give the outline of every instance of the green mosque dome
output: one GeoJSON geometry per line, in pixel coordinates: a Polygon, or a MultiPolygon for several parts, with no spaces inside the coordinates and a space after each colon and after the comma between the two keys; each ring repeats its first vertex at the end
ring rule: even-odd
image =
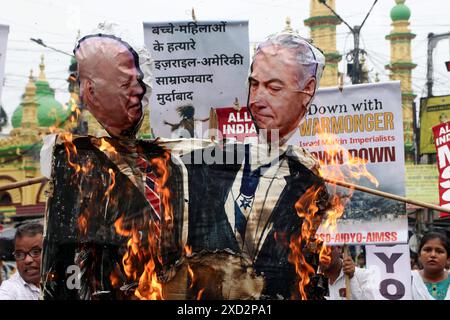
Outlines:
{"type": "MultiPolygon", "coordinates": [[[[38,119],[38,124],[40,127],[61,126],[68,117],[69,117],[71,110],[56,100],[54,90],[50,86],[44,75],[44,66],[42,61],[41,66],[41,73],[38,80],[35,82],[36,88],[37,115],[38,119]]],[[[21,125],[23,110],[22,104],[20,104],[13,113],[11,121],[14,128],[20,127],[21,125]]]]}
{"type": "Polygon", "coordinates": [[[391,9],[390,15],[393,22],[394,21],[409,20],[411,13],[410,9],[404,4],[405,0],[396,0],[397,5],[391,9]]]}

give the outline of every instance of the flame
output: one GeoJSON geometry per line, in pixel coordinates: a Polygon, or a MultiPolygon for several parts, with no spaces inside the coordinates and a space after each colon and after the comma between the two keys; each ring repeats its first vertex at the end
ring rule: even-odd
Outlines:
{"type": "Polygon", "coordinates": [[[110,175],[111,181],[111,182],[107,189],[105,193],[105,197],[109,197],[110,194],[115,185],[115,174],[112,168],[109,168],[108,171],[110,175]]]}
{"type": "Polygon", "coordinates": [[[299,236],[292,239],[289,246],[290,246],[291,252],[289,256],[289,261],[294,264],[296,272],[299,277],[299,281],[298,285],[299,291],[303,300],[307,299],[305,288],[310,283],[310,276],[315,274],[314,268],[307,262],[303,253],[304,248],[313,252],[315,252],[319,246],[321,240],[315,237],[315,233],[321,220],[319,216],[316,216],[319,210],[318,206],[316,204],[316,199],[318,199],[320,192],[323,191],[323,187],[312,186],[304,193],[296,203],[295,207],[297,214],[303,221],[301,227],[301,232],[299,236]]]}
{"type": "Polygon", "coordinates": [[[109,277],[112,287],[116,288],[117,287],[120,285],[120,279],[118,275],[117,276],[117,272],[115,269],[110,275],[110,277],[109,277]]]}
{"type": "Polygon", "coordinates": [[[70,132],[66,132],[61,134],[61,138],[64,143],[65,148],[67,156],[67,160],[70,167],[74,169],[76,174],[80,173],[81,167],[79,164],[74,163],[71,161],[71,157],[72,153],[75,157],[77,155],[77,151],[76,147],[73,143],[73,137],[71,133],[70,132]]]}
{"type": "MultiPolygon", "coordinates": [[[[337,180],[353,182],[354,183],[363,178],[367,179],[376,186],[378,186],[378,181],[367,169],[366,165],[369,160],[356,157],[354,156],[338,143],[331,144],[327,144],[325,150],[331,159],[336,159],[341,155],[343,163],[339,164],[335,163],[327,163],[323,160],[319,160],[320,166],[319,173],[321,177],[330,178],[337,180]]],[[[354,190],[352,189],[348,189],[348,194],[344,197],[338,194],[336,185],[329,186],[331,190],[330,207],[326,214],[326,219],[323,224],[323,228],[333,233],[336,229],[338,219],[343,215],[345,207],[352,195],[354,190]]],[[[338,141],[337,137],[333,134],[320,132],[318,135],[321,141],[338,141]]]]}
{"type": "Polygon", "coordinates": [[[156,274],[154,271],[155,267],[154,261],[152,259],[145,265],[145,269],[142,275],[139,280],[139,284],[138,288],[135,292],[135,294],[139,299],[144,300],[159,300],[163,298],[162,289],[162,285],[158,281],[156,274]]]}
{"type": "MultiPolygon", "coordinates": [[[[328,207],[325,215],[325,219],[322,223],[322,217],[318,215],[318,208],[316,204],[323,187],[311,187],[302,195],[295,205],[298,216],[303,219],[300,236],[291,239],[290,246],[291,252],[289,257],[289,261],[294,264],[296,271],[300,279],[298,285],[302,299],[308,299],[304,288],[310,283],[310,278],[315,272],[314,268],[306,261],[303,250],[307,250],[312,254],[319,254],[319,261],[324,264],[329,264],[331,261],[331,247],[325,246],[322,239],[316,236],[315,234],[321,222],[324,229],[332,232],[336,229],[338,219],[343,215],[346,203],[350,200],[353,190],[350,190],[347,196],[343,197],[336,192],[337,186],[332,185],[329,191],[330,195],[328,207]]],[[[337,180],[350,181],[355,182],[360,179],[365,178],[378,187],[378,182],[376,178],[368,172],[366,165],[368,161],[351,155],[347,150],[337,143],[327,143],[325,150],[328,156],[327,159],[319,159],[319,176],[326,178],[331,178],[337,180]],[[341,159],[343,163],[338,163],[337,159],[341,159]]],[[[324,133],[320,133],[318,138],[322,141],[338,141],[335,135],[324,133]]]]}
{"type": "Polygon", "coordinates": [[[81,167],[81,169],[82,173],[86,175],[87,174],[94,168],[94,164],[92,160],[87,158],[86,163],[84,163],[81,167]]]}
{"type": "Polygon", "coordinates": [[[85,236],[87,235],[88,221],[88,216],[83,213],[79,215],[78,220],[77,219],[79,229],[81,234],[85,236]]]}
{"type": "Polygon", "coordinates": [[[321,264],[328,265],[331,263],[331,248],[330,246],[322,245],[319,254],[319,261],[321,264]]]}
{"type": "MultiPolygon", "coordinates": [[[[188,277],[188,281],[189,285],[188,289],[191,290],[194,288],[194,284],[197,282],[197,278],[194,275],[194,273],[190,265],[188,263],[187,267],[188,277]]],[[[185,256],[188,258],[192,256],[192,247],[188,245],[186,245],[185,248],[185,256]]],[[[202,295],[205,290],[205,288],[201,288],[197,293],[196,298],[196,300],[201,300],[202,295]]]]}
{"type": "Polygon", "coordinates": [[[117,219],[114,225],[117,234],[124,236],[129,237],[127,244],[127,250],[122,259],[122,263],[127,280],[131,282],[138,282],[138,287],[134,293],[137,298],[144,300],[158,300],[163,299],[162,286],[160,282],[158,281],[155,270],[155,263],[154,256],[157,256],[158,252],[158,243],[153,235],[154,227],[154,221],[149,221],[149,230],[148,239],[149,243],[148,247],[144,246],[141,239],[141,233],[136,225],[131,220],[131,229],[126,229],[123,215],[117,219]],[[141,270],[142,266],[144,266],[143,273],[141,270]]]}
{"type": "MultiPolygon", "coordinates": [[[[124,213],[115,221],[114,226],[117,234],[129,238],[127,242],[127,249],[122,259],[122,265],[127,281],[139,284],[133,294],[138,298],[144,300],[158,300],[163,299],[162,285],[157,277],[156,266],[162,264],[162,257],[160,254],[160,242],[162,222],[165,222],[167,226],[172,227],[173,216],[170,201],[170,191],[166,184],[169,177],[168,161],[171,155],[166,151],[161,158],[154,158],[150,162],[156,177],[155,186],[155,191],[159,194],[165,220],[161,221],[155,217],[149,216],[143,217],[145,222],[138,225],[132,220],[126,221],[124,213]],[[142,234],[147,234],[147,241],[142,241],[142,234]]],[[[102,137],[99,149],[104,152],[108,152],[113,156],[117,156],[117,151],[102,137]]],[[[110,171],[111,183],[105,195],[109,194],[115,184],[115,179],[110,171]]]]}
{"type": "Polygon", "coordinates": [[[149,248],[149,260],[145,266],[144,272],[139,280],[139,284],[138,288],[135,293],[138,298],[148,300],[159,300],[163,299],[162,286],[159,282],[156,275],[154,257],[156,256],[160,263],[162,263],[162,259],[159,254],[159,242],[155,235],[155,230],[157,227],[156,223],[152,219],[149,222],[149,231],[148,236],[149,248]]]}
{"type": "MultiPolygon", "coordinates": [[[[78,155],[77,149],[73,141],[73,137],[72,133],[68,132],[60,133],[60,137],[63,142],[66,152],[68,165],[75,170],[75,175],[81,172],[86,174],[92,170],[94,166],[91,160],[87,160],[85,164],[82,166],[71,159],[74,158],[78,155]]],[[[87,209],[80,214],[77,220],[79,230],[81,235],[86,236],[88,229],[88,223],[90,214],[87,209]]]]}
{"type": "Polygon", "coordinates": [[[103,138],[100,139],[101,142],[99,148],[99,150],[106,153],[110,153],[113,156],[117,156],[117,152],[115,148],[108,142],[103,138]]]}
{"type": "Polygon", "coordinates": [[[151,160],[151,165],[155,168],[156,172],[155,174],[157,177],[156,191],[160,194],[162,205],[164,209],[164,219],[170,229],[173,224],[173,213],[172,208],[170,202],[170,191],[166,184],[169,176],[168,163],[170,156],[169,152],[166,151],[161,158],[157,157],[151,160]]]}
{"type": "MultiPolygon", "coordinates": [[[[187,269],[188,273],[188,282],[190,283],[189,288],[190,289],[192,289],[194,284],[195,279],[193,270],[192,269],[188,263],[187,269]]],[[[192,256],[192,247],[188,245],[185,245],[185,253],[186,257],[188,257],[192,256]]]]}
{"type": "MultiPolygon", "coordinates": [[[[325,150],[331,160],[332,159],[331,163],[327,163],[324,159],[319,159],[320,167],[319,172],[322,177],[332,178],[338,180],[346,180],[356,181],[362,178],[366,178],[378,188],[378,181],[373,175],[369,173],[366,167],[368,160],[353,156],[349,151],[337,143],[333,144],[327,144],[325,150]],[[341,157],[343,162],[339,166],[336,160],[341,157]]],[[[318,134],[320,141],[334,141],[338,140],[336,136],[332,134],[323,132],[318,134]]]]}
{"type": "Polygon", "coordinates": [[[122,215],[115,221],[114,225],[116,233],[122,236],[126,237],[131,236],[131,231],[125,230],[123,224],[123,215],[122,215]]]}
{"type": "Polygon", "coordinates": [[[188,278],[190,285],[189,284],[189,289],[192,289],[194,284],[195,279],[193,270],[192,269],[190,266],[189,264],[187,268],[189,277],[188,278]]]}
{"type": "Polygon", "coordinates": [[[200,289],[197,295],[196,300],[201,300],[202,295],[205,289],[206,288],[201,288],[203,289],[200,289]]]}

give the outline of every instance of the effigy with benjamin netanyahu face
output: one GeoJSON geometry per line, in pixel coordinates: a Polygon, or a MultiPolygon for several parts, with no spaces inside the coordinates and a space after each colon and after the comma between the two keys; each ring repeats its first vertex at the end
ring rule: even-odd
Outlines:
{"type": "MultiPolygon", "coordinates": [[[[135,50],[121,38],[104,33],[97,33],[81,38],[75,49],[82,102],[109,134],[104,137],[59,135],[52,150],[51,189],[47,206],[41,285],[44,299],[296,299],[323,299],[325,281],[316,273],[321,246],[314,234],[330,205],[324,182],[317,173],[317,161],[303,149],[273,144],[273,135],[264,143],[251,145],[233,144],[191,139],[165,140],[141,140],[136,138],[151,89],[151,60],[146,50],[135,50]]],[[[270,37],[260,45],[255,56],[250,76],[249,104],[252,115],[259,129],[279,133],[279,141],[283,142],[304,115],[318,84],[323,67],[323,55],[306,41],[295,35],[280,34],[270,37]]]]}

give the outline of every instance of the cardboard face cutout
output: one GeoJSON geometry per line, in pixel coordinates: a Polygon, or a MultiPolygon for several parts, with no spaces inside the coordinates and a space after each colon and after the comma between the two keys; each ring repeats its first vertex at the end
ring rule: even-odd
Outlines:
{"type": "MultiPolygon", "coordinates": [[[[80,85],[80,94],[83,102],[86,107],[111,136],[118,138],[134,138],[139,129],[144,115],[142,101],[147,92],[151,91],[150,83],[148,83],[149,77],[145,75],[141,68],[140,56],[129,44],[114,36],[103,34],[97,34],[82,37],[74,51],[78,66],[78,74],[80,85]]],[[[149,56],[143,56],[143,62],[150,62],[149,56]]],[[[150,69],[145,66],[144,70],[148,73],[150,69]]]]}
{"type": "Polygon", "coordinates": [[[266,129],[269,133],[266,141],[270,142],[278,136],[282,145],[290,137],[306,113],[318,87],[323,70],[325,61],[323,54],[316,48],[299,36],[291,34],[282,33],[270,37],[259,45],[252,62],[249,79],[248,107],[257,129],[266,129]]]}

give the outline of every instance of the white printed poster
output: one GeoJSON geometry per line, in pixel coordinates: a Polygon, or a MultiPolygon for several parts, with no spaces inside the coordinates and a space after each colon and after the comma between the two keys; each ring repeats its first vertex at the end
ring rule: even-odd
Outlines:
{"type": "MultiPolygon", "coordinates": [[[[402,111],[400,81],[381,83],[346,86],[342,91],[337,88],[327,88],[319,90],[299,128],[299,133],[293,136],[288,143],[306,148],[320,161],[326,176],[332,177],[339,170],[348,171],[348,159],[364,159],[368,171],[377,181],[364,177],[357,179],[350,178],[347,171],[344,180],[363,186],[401,196],[405,196],[404,177],[404,153],[402,111]],[[319,135],[322,131],[327,136],[319,135]]],[[[343,201],[347,201],[343,215],[339,220],[335,229],[325,229],[322,225],[318,233],[328,244],[383,244],[408,243],[407,218],[404,203],[359,191],[352,192],[346,188],[338,187],[337,192],[342,195],[343,201]]]]}
{"type": "Polygon", "coordinates": [[[411,269],[409,248],[409,244],[403,244],[399,245],[366,245],[366,260],[368,268],[372,270],[376,284],[376,300],[412,300],[411,289],[411,269]]]}
{"type": "Polygon", "coordinates": [[[150,119],[151,127],[155,136],[170,138],[185,137],[208,138],[210,109],[234,105],[246,106],[246,83],[249,67],[249,46],[248,21],[201,21],[197,22],[172,22],[144,23],[144,34],[145,44],[154,59],[154,85],[150,107],[150,119]]]}
{"type": "Polygon", "coordinates": [[[8,36],[9,30],[9,26],[0,24],[0,106],[2,103],[2,93],[4,82],[5,65],[6,55],[8,36]]]}

